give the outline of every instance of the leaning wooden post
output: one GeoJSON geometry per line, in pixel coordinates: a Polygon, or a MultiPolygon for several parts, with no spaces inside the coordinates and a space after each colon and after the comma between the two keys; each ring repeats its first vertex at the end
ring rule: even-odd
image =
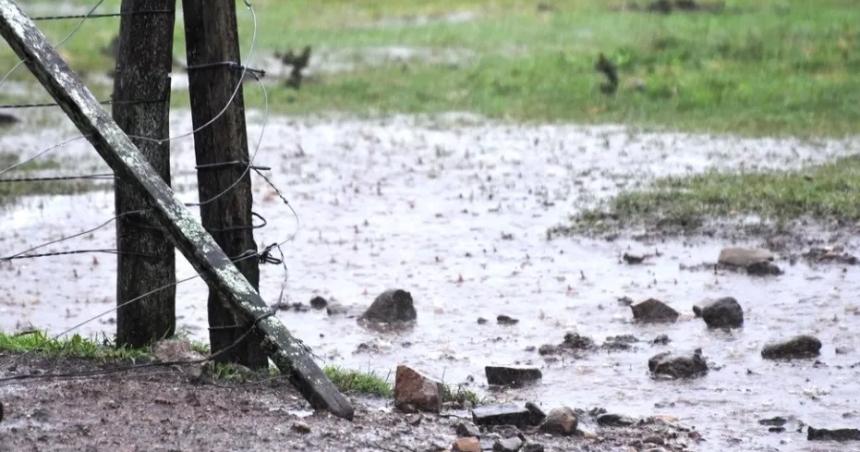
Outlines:
{"type": "Polygon", "coordinates": [[[338,416],[352,420],[353,409],[349,402],[334,386],[312,359],[306,347],[288,331],[267,306],[253,287],[236,268],[227,256],[153,168],[131,141],[51,46],[45,37],[12,0],[0,0],[0,33],[50,94],[113,170],[117,178],[129,180],[146,198],[158,223],[169,233],[174,244],[184,255],[208,284],[220,291],[235,314],[247,322],[256,321],[257,329],[264,335],[263,346],[269,357],[315,408],[328,410],[338,416]]]}
{"type": "MultiPolygon", "coordinates": [[[[174,33],[176,0],[123,0],[121,10],[124,14],[121,20],[113,99],[113,118],[129,136],[145,137],[149,139],[132,138],[133,142],[166,183],[170,185],[170,142],[161,140],[169,139],[169,122],[173,37],[174,33]]],[[[118,256],[117,275],[117,303],[120,304],[161,287],[169,286],[117,311],[117,344],[140,347],[174,334],[176,325],[175,310],[175,254],[166,234],[149,215],[122,215],[148,209],[145,196],[134,188],[134,183],[118,178],[115,182],[115,202],[117,215],[121,215],[116,223],[118,256]]]]}
{"type": "MultiPolygon", "coordinates": [[[[198,186],[202,223],[228,256],[235,257],[257,252],[253,231],[251,177],[248,168],[249,157],[243,94],[235,0],[183,0],[189,84],[193,124],[197,131],[194,135],[196,156],[198,167],[198,186]]],[[[208,304],[211,350],[218,350],[234,342],[246,328],[224,306],[221,293],[210,288],[208,304]]],[[[252,335],[239,347],[219,358],[222,362],[237,362],[253,368],[264,368],[269,364],[259,345],[260,337],[252,335]]],[[[244,259],[236,266],[255,288],[259,289],[259,259],[244,259]]]]}

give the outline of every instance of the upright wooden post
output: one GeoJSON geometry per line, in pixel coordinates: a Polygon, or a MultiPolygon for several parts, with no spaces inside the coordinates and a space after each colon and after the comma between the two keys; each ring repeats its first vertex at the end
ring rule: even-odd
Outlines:
{"type": "Polygon", "coordinates": [[[35,25],[12,0],[0,0],[0,33],[20,59],[24,61],[39,81],[119,178],[131,181],[139,192],[143,193],[150,206],[155,219],[169,234],[172,241],[209,285],[222,293],[229,309],[246,324],[252,325],[265,337],[261,344],[268,356],[291,382],[315,408],[327,410],[340,417],[353,419],[354,411],[350,403],[334,386],[312,359],[306,347],[288,331],[267,306],[258,293],[169,187],[76,75],[70,69],[35,25]]]}
{"type": "MultiPolygon", "coordinates": [[[[258,251],[252,228],[252,197],[250,172],[246,169],[249,159],[242,80],[235,0],[183,0],[192,117],[195,129],[200,129],[194,134],[196,159],[198,166],[198,186],[202,223],[227,255],[234,258],[258,251]],[[216,118],[208,127],[202,127],[216,118]]],[[[246,328],[224,306],[223,295],[210,288],[208,307],[211,350],[219,350],[235,342],[246,328]]],[[[269,364],[259,345],[259,336],[249,336],[243,345],[220,357],[220,361],[240,363],[252,368],[264,368],[269,364]]],[[[259,259],[244,259],[236,266],[255,288],[259,288],[259,259]]]]}
{"type": "MultiPolygon", "coordinates": [[[[130,136],[141,136],[153,139],[167,139],[169,135],[169,122],[173,36],[175,21],[174,9],[177,0],[123,0],[121,10],[124,14],[120,22],[119,49],[116,63],[113,112],[114,121],[130,136]],[[144,14],[148,11],[160,11],[152,14],[144,14]]],[[[150,215],[122,215],[117,222],[118,271],[117,276],[117,303],[119,304],[161,287],[172,286],[152,294],[138,302],[120,308],[117,312],[117,344],[135,347],[142,347],[154,341],[175,334],[175,287],[170,285],[175,282],[175,253],[166,233],[155,223],[150,215]]],[[[132,138],[133,142],[166,183],[170,185],[170,143],[132,138]]],[[[138,192],[130,181],[118,178],[115,182],[115,202],[117,215],[149,208],[143,193],[138,192]]]]}

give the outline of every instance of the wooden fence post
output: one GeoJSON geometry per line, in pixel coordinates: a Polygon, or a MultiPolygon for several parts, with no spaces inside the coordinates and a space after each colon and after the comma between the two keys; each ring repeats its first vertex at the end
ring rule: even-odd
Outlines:
{"type": "Polygon", "coordinates": [[[340,417],[352,420],[354,411],[350,403],[336,388],[312,359],[308,349],[286,329],[247,280],[185,205],[181,202],[131,141],[49,43],[44,35],[12,0],[0,0],[0,33],[20,59],[24,61],[34,75],[115,173],[116,177],[130,181],[146,197],[155,219],[169,234],[174,244],[185,256],[205,281],[224,295],[224,300],[236,316],[247,323],[253,324],[264,337],[262,345],[268,356],[314,408],[327,410],[340,417]]]}
{"type": "MultiPolygon", "coordinates": [[[[193,122],[195,129],[195,151],[198,167],[198,186],[202,223],[228,256],[235,257],[258,252],[253,233],[251,177],[247,166],[249,159],[242,80],[235,0],[183,0],[189,83],[193,122]],[[217,118],[209,127],[201,127],[217,118]]],[[[234,342],[245,329],[224,305],[223,295],[210,287],[208,306],[211,350],[218,350],[234,342]]],[[[219,359],[224,362],[236,362],[252,368],[265,368],[269,363],[260,348],[260,336],[252,335],[247,338],[244,344],[219,359]]],[[[237,267],[255,288],[259,289],[259,259],[247,259],[237,263],[237,267]]]]}
{"type": "MultiPolygon", "coordinates": [[[[175,10],[176,0],[122,0],[121,12],[125,14],[121,19],[113,99],[113,118],[129,136],[141,136],[153,139],[167,139],[169,135],[169,122],[173,36],[175,21],[175,10]],[[157,13],[145,14],[149,10],[157,13]]],[[[144,196],[128,181],[117,177],[115,181],[115,202],[117,215],[121,215],[116,223],[118,256],[117,275],[117,303],[119,304],[161,287],[169,286],[175,282],[175,251],[166,234],[154,221],[150,215],[122,215],[126,213],[143,210],[149,207],[144,196]]],[[[117,344],[135,347],[142,347],[164,337],[172,336],[175,331],[175,286],[149,295],[139,302],[120,308],[117,312],[117,344]]],[[[134,143],[168,185],[170,181],[170,143],[131,138],[134,143]]]]}

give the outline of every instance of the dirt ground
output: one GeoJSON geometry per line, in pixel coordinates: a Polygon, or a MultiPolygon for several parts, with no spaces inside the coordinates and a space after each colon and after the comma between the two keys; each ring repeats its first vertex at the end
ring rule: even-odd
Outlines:
{"type": "MultiPolygon", "coordinates": [[[[61,450],[102,451],[273,450],[310,451],[428,451],[447,450],[456,437],[455,426],[469,417],[468,411],[444,412],[440,415],[408,415],[393,411],[384,400],[355,399],[356,417],[353,423],[313,411],[282,378],[267,378],[245,383],[220,383],[192,377],[181,369],[156,367],[84,378],[38,379],[0,383],[0,402],[4,407],[0,430],[0,451],[61,450]]],[[[642,450],[675,451],[694,450],[699,434],[662,419],[651,419],[634,428],[601,429],[582,419],[581,435],[565,438],[533,432],[518,432],[514,427],[499,427],[494,430],[482,430],[482,447],[492,449],[494,439],[523,433],[528,443],[540,443],[549,451],[595,451],[642,450]]],[[[118,366],[85,360],[57,359],[8,353],[0,355],[0,378],[11,376],[94,371],[118,366]]]]}

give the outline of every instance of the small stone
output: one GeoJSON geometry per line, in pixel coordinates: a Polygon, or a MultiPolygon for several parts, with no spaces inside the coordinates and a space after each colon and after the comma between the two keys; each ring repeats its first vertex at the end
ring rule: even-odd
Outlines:
{"type": "Polygon", "coordinates": [[[536,443],[528,443],[520,450],[523,452],[544,452],[545,450],[544,446],[542,444],[536,443]]]}
{"type": "Polygon", "coordinates": [[[546,416],[542,409],[532,402],[525,402],[525,408],[531,413],[534,424],[538,424],[544,420],[546,416]]]}
{"type": "Polygon", "coordinates": [[[317,310],[321,310],[327,307],[328,305],[328,301],[324,298],[320,296],[316,296],[311,299],[309,303],[312,308],[317,310]]]}
{"type": "Polygon", "coordinates": [[[482,317],[479,317],[477,320],[477,324],[482,325],[486,324],[488,321],[488,320],[482,317]]]}
{"type": "Polygon", "coordinates": [[[663,334],[656,336],[651,342],[652,345],[666,345],[670,342],[670,338],[666,334],[663,334]]]}
{"type": "Polygon", "coordinates": [[[573,410],[568,407],[564,407],[551,410],[540,426],[541,431],[551,434],[569,436],[576,432],[578,421],[577,417],[573,410]]]}
{"type": "Polygon", "coordinates": [[[479,439],[475,437],[462,437],[456,439],[453,444],[451,449],[455,452],[481,452],[482,448],[479,439]]]}
{"type": "Polygon", "coordinates": [[[759,262],[750,265],[746,267],[747,273],[754,276],[773,276],[780,275],[783,273],[781,269],[773,263],[769,262],[759,262]]]}
{"type": "Polygon", "coordinates": [[[486,366],[485,369],[488,384],[492,385],[516,387],[521,387],[527,384],[542,379],[542,373],[538,368],[518,367],[486,366]]]}
{"type": "Polygon", "coordinates": [[[542,420],[531,411],[526,408],[515,405],[505,404],[507,405],[493,405],[477,407],[472,410],[473,421],[479,426],[498,425],[513,425],[519,427],[525,427],[538,425],[542,420]]]}
{"type": "Polygon", "coordinates": [[[767,262],[773,260],[774,256],[770,251],[762,249],[752,249],[731,247],[721,250],[718,260],[719,264],[730,266],[747,268],[751,265],[763,262],[767,262]]]}
{"type": "Polygon", "coordinates": [[[587,350],[595,348],[594,341],[590,338],[577,333],[569,332],[565,334],[563,343],[558,346],[560,347],[575,350],[587,350]]]}
{"type": "Polygon", "coordinates": [[[442,384],[405,365],[399,365],[396,370],[394,394],[396,408],[404,412],[425,411],[437,413],[441,411],[443,388],[442,384]]]}
{"type": "Polygon", "coordinates": [[[629,350],[633,348],[632,344],[633,344],[639,341],[635,336],[629,335],[619,335],[617,336],[613,336],[607,337],[606,341],[601,345],[601,348],[608,351],[622,351],[629,350]]]}
{"type": "Polygon", "coordinates": [[[653,323],[672,322],[676,321],[680,314],[676,311],[664,303],[653,298],[632,306],[631,307],[635,321],[646,323],[653,323]]]}
{"type": "Polygon", "coordinates": [[[806,335],[801,335],[783,342],[776,342],[765,345],[761,353],[762,357],[766,359],[795,359],[810,358],[819,356],[822,345],[820,341],[814,337],[806,335]]]}
{"type": "Polygon", "coordinates": [[[416,414],[411,414],[407,415],[405,419],[406,423],[413,426],[417,426],[420,425],[421,421],[423,420],[423,416],[421,414],[415,413],[416,414]]]}
{"type": "Polygon", "coordinates": [[[778,416],[773,418],[763,419],[759,420],[759,424],[767,426],[776,426],[780,427],[785,425],[787,423],[787,419],[778,416]]]}
{"type": "Polygon", "coordinates": [[[497,323],[500,325],[513,325],[518,324],[519,320],[506,315],[501,315],[497,316],[497,323]]]}
{"type": "Polygon", "coordinates": [[[543,356],[549,355],[553,355],[558,353],[558,347],[554,345],[550,344],[543,344],[545,345],[541,345],[538,349],[538,353],[543,356]]]}
{"type": "Polygon", "coordinates": [[[344,315],[348,313],[348,308],[343,305],[335,303],[330,303],[326,308],[326,312],[328,316],[344,315]]]}
{"type": "Polygon", "coordinates": [[[702,356],[701,351],[697,349],[691,356],[677,356],[670,352],[664,352],[656,355],[649,359],[648,364],[649,370],[656,376],[676,379],[683,378],[692,378],[701,376],[707,373],[708,368],[705,360],[702,356]]]}
{"type": "Polygon", "coordinates": [[[523,441],[518,437],[515,436],[513,437],[496,440],[493,445],[493,452],[516,452],[520,450],[523,445],[523,441]]]}
{"type": "Polygon", "coordinates": [[[626,253],[622,257],[627,264],[634,265],[643,263],[647,256],[643,255],[637,255],[626,253]]]}
{"type": "Polygon", "coordinates": [[[860,430],[852,428],[832,429],[834,430],[826,429],[817,429],[810,426],[807,431],[807,439],[810,441],[837,441],[841,442],[848,441],[860,441],[860,430]]]}
{"type": "Polygon", "coordinates": [[[0,126],[9,126],[15,124],[19,122],[19,120],[17,117],[10,114],[4,113],[0,113],[0,126]]]}
{"type": "Polygon", "coordinates": [[[701,316],[709,328],[738,328],[742,326],[744,321],[743,310],[737,300],[731,297],[725,297],[712,302],[706,305],[701,308],[701,316]]]}
{"type": "Polygon", "coordinates": [[[477,426],[472,423],[468,422],[459,422],[455,428],[456,433],[458,437],[480,437],[481,435],[480,431],[477,426]]]}
{"type": "Polygon", "coordinates": [[[311,428],[310,427],[307,423],[301,422],[296,422],[292,424],[292,430],[298,433],[305,434],[307,434],[311,432],[311,428]]]}
{"type": "Polygon", "coordinates": [[[367,321],[387,323],[408,322],[414,321],[417,317],[417,313],[414,307],[412,297],[409,292],[402,290],[389,290],[379,295],[360,318],[367,321]]]}
{"type": "Polygon", "coordinates": [[[633,418],[626,416],[615,414],[606,413],[608,414],[603,414],[597,417],[597,421],[598,425],[606,427],[628,427],[636,424],[637,420],[633,418]]]}

